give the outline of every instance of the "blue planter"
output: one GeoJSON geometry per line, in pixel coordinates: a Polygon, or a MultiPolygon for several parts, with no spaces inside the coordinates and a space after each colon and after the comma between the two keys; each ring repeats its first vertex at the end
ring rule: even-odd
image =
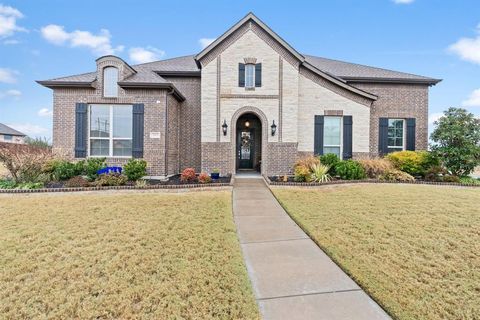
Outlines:
{"type": "Polygon", "coordinates": [[[211,173],[211,178],[215,180],[219,179],[220,175],[220,173],[211,173]]]}

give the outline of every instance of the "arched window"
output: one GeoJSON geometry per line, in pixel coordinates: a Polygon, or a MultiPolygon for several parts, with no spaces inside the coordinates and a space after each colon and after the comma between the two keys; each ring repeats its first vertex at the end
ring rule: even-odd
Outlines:
{"type": "Polygon", "coordinates": [[[118,97],[118,84],[117,86],[118,78],[118,69],[115,67],[106,67],[105,69],[104,67],[103,75],[104,97],[118,97]]]}

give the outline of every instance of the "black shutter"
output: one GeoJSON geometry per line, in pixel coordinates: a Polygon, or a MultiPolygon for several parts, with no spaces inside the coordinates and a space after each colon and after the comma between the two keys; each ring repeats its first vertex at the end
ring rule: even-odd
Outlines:
{"type": "Polygon", "coordinates": [[[245,64],[241,63],[239,63],[239,80],[238,78],[239,87],[245,87],[245,64]]]}
{"type": "Polygon", "coordinates": [[[263,64],[259,63],[255,65],[255,87],[261,87],[262,85],[262,65],[263,64]]]}
{"type": "Polygon", "coordinates": [[[314,154],[317,155],[323,155],[324,135],[324,116],[316,115],[315,114],[314,131],[314,154]]]}
{"type": "Polygon", "coordinates": [[[88,121],[87,110],[88,108],[86,103],[76,103],[75,116],[75,147],[74,151],[75,155],[75,158],[86,158],[87,154],[87,139],[88,121]]]}
{"type": "Polygon", "coordinates": [[[143,158],[144,132],[144,104],[133,104],[133,114],[132,119],[133,119],[132,142],[132,158],[143,158]]]}
{"type": "Polygon", "coordinates": [[[406,141],[406,150],[415,151],[415,145],[416,125],[416,119],[414,118],[410,118],[406,119],[407,124],[406,141]]]}
{"type": "Polygon", "coordinates": [[[344,116],[343,119],[343,159],[351,159],[352,157],[352,116],[344,116]]]}
{"type": "Polygon", "coordinates": [[[388,153],[388,118],[379,118],[379,138],[378,147],[379,155],[384,155],[388,153]]]}

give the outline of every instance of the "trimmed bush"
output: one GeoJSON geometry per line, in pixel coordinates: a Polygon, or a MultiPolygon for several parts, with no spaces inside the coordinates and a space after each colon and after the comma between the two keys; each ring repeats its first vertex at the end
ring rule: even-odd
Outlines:
{"type": "Polygon", "coordinates": [[[375,159],[364,159],[358,160],[358,162],[363,168],[368,178],[377,179],[387,171],[393,169],[393,164],[387,159],[377,158],[375,159]]]}
{"type": "Polygon", "coordinates": [[[89,181],[81,176],[77,176],[70,178],[65,184],[66,187],[87,187],[90,185],[89,181]]]}
{"type": "Polygon", "coordinates": [[[338,177],[339,176],[341,179],[346,180],[358,180],[366,178],[366,174],[365,171],[361,165],[357,161],[351,160],[343,160],[345,161],[340,161],[336,164],[335,171],[338,177]]]}
{"type": "Polygon", "coordinates": [[[207,173],[203,172],[198,176],[198,179],[199,183],[204,184],[210,183],[212,182],[212,178],[207,173]]]}
{"type": "Polygon", "coordinates": [[[97,171],[99,170],[107,167],[106,160],[106,158],[90,158],[86,161],[85,166],[85,173],[90,181],[91,181],[95,180],[98,176],[97,171]]]}
{"type": "Polygon", "coordinates": [[[145,160],[137,159],[130,159],[127,163],[123,168],[123,173],[127,176],[128,180],[133,181],[135,181],[145,176],[146,176],[147,172],[146,171],[147,163],[145,160]]]}
{"type": "Polygon", "coordinates": [[[76,173],[77,169],[74,163],[69,162],[64,160],[56,160],[53,165],[53,171],[52,175],[54,180],[62,181],[67,180],[77,175],[76,173]]]}
{"type": "Polygon", "coordinates": [[[330,167],[326,165],[320,164],[314,166],[311,171],[312,171],[311,176],[312,181],[317,182],[327,182],[331,180],[330,175],[328,174],[330,167]]]}
{"type": "Polygon", "coordinates": [[[444,182],[457,183],[461,182],[460,178],[456,176],[452,175],[445,175],[444,177],[443,175],[442,181],[444,182]]]}
{"type": "Polygon", "coordinates": [[[98,176],[94,183],[95,186],[118,186],[125,185],[128,180],[129,179],[125,176],[121,174],[117,173],[111,173],[107,174],[102,174],[98,176]]]}
{"type": "Polygon", "coordinates": [[[191,168],[185,168],[181,174],[180,180],[185,183],[188,182],[194,182],[196,179],[196,174],[195,169],[191,168]]]}
{"type": "Polygon", "coordinates": [[[13,180],[0,180],[0,189],[14,189],[16,186],[16,182],[13,180]]]}
{"type": "Polygon", "coordinates": [[[299,166],[307,168],[309,170],[315,165],[321,164],[319,158],[312,156],[306,156],[308,157],[299,158],[301,159],[297,160],[294,166],[295,168],[299,166]]]}
{"type": "Polygon", "coordinates": [[[414,177],[407,173],[399,170],[397,169],[393,169],[386,171],[381,177],[380,175],[380,180],[389,181],[406,182],[415,181],[414,177]]]}
{"type": "Polygon", "coordinates": [[[322,164],[330,167],[329,174],[332,176],[336,176],[335,167],[340,160],[338,156],[336,154],[328,153],[330,154],[321,155],[319,158],[319,159],[321,163],[322,164]]]}
{"type": "Polygon", "coordinates": [[[312,181],[310,168],[308,168],[302,165],[298,165],[300,166],[296,166],[294,170],[294,181],[299,182],[310,182],[312,181]]]}
{"type": "Polygon", "coordinates": [[[431,166],[438,164],[438,159],[431,154],[425,151],[400,151],[398,152],[394,152],[387,155],[386,158],[391,161],[395,168],[399,170],[403,171],[413,176],[424,176],[431,166]]]}

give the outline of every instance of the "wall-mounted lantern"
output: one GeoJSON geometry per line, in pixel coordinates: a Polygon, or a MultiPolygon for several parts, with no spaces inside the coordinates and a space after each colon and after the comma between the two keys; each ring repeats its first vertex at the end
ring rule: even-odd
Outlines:
{"type": "Polygon", "coordinates": [[[273,122],[271,126],[271,135],[273,136],[275,135],[277,126],[276,125],[274,119],[273,122]]]}
{"type": "Polygon", "coordinates": [[[223,135],[226,136],[227,134],[227,132],[228,126],[225,119],[224,120],[224,124],[223,122],[222,127],[223,135]]]}

